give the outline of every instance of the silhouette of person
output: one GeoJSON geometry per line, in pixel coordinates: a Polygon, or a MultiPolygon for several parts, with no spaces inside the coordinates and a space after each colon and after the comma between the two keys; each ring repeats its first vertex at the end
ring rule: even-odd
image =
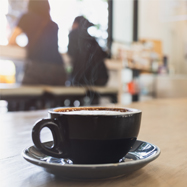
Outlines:
{"type": "Polygon", "coordinates": [[[50,13],[50,6],[48,0],[29,0],[28,5],[28,12],[27,12],[21,16],[10,38],[9,43],[11,45],[16,45],[16,37],[22,33],[26,34],[28,38],[28,43],[26,47],[27,51],[27,56],[22,84],[36,84],[59,85],[64,85],[66,80],[66,73],[64,67],[64,63],[63,59],[58,50],[58,36],[57,38],[58,31],[58,27],[56,23],[51,20],[50,13]]]}
{"type": "Polygon", "coordinates": [[[70,31],[69,35],[68,53],[71,58],[72,65],[73,69],[71,75],[71,84],[74,85],[96,85],[101,86],[106,85],[106,84],[108,80],[108,72],[106,67],[104,63],[104,59],[107,57],[107,53],[103,51],[101,47],[98,44],[95,38],[90,35],[87,31],[89,27],[94,25],[94,24],[90,22],[85,18],[83,16],[79,16],[77,17],[76,17],[73,23],[71,33],[70,31]]]}

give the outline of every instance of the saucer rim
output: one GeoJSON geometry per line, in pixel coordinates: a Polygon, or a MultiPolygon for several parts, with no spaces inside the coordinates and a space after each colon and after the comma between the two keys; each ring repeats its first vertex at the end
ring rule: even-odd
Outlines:
{"type": "MultiPolygon", "coordinates": [[[[34,147],[34,145],[30,146],[26,148],[22,151],[22,157],[26,160],[33,163],[37,163],[37,165],[49,165],[57,167],[80,168],[94,168],[111,167],[121,167],[125,165],[136,165],[140,163],[148,163],[158,158],[161,153],[161,151],[159,147],[154,144],[153,144],[149,142],[139,140],[135,140],[144,143],[148,143],[152,145],[157,148],[157,152],[149,157],[138,160],[136,160],[125,162],[114,163],[96,164],[67,164],[63,165],[56,163],[49,163],[45,161],[40,160],[30,157],[26,154],[26,150],[27,152],[29,148],[34,147]]],[[[129,150],[128,154],[130,152],[129,150]]]]}

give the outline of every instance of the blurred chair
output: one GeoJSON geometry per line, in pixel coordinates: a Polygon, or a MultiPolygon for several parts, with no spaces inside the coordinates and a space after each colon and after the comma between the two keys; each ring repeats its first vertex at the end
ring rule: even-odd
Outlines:
{"type": "Polygon", "coordinates": [[[106,97],[110,99],[110,103],[117,103],[117,99],[119,92],[118,88],[106,86],[102,86],[78,87],[69,86],[71,87],[61,86],[52,86],[38,85],[36,86],[32,85],[25,86],[27,85],[13,84],[4,84],[0,83],[0,100],[6,100],[8,103],[8,111],[17,111],[34,110],[51,108],[60,107],[74,107],[94,105],[99,105],[101,99],[106,97]]]}
{"type": "Polygon", "coordinates": [[[0,84],[0,99],[2,100],[6,100],[8,103],[8,111],[21,111],[38,109],[42,109],[44,105],[42,102],[43,100],[43,95],[44,91],[42,87],[40,86],[21,86],[18,84],[0,84]]]}
{"type": "Polygon", "coordinates": [[[44,95],[45,102],[47,106],[46,106],[47,108],[63,106],[70,107],[68,106],[73,106],[78,107],[83,105],[83,100],[86,94],[86,89],[83,87],[76,87],[70,86],[72,87],[58,86],[45,86],[45,97],[44,95]]]}
{"type": "Polygon", "coordinates": [[[99,100],[105,97],[108,97],[110,101],[110,103],[117,103],[118,101],[118,97],[119,91],[117,87],[103,86],[91,86],[87,87],[87,95],[90,99],[90,103],[91,105],[95,104],[99,104],[100,102],[99,100]]]}

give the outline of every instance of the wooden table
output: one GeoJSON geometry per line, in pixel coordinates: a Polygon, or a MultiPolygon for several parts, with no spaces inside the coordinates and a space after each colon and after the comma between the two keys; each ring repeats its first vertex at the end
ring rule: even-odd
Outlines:
{"type": "Polygon", "coordinates": [[[2,114],[0,114],[0,138],[1,142],[0,147],[0,186],[3,187],[51,187],[70,186],[83,187],[87,186],[108,187],[157,187],[186,187],[187,183],[187,105],[187,98],[183,98],[181,99],[155,100],[139,103],[134,103],[127,107],[131,107],[141,109],[143,113],[140,133],[138,139],[152,143],[158,146],[161,150],[161,155],[154,161],[150,163],[143,168],[129,175],[114,179],[90,181],[67,181],[59,179],[52,175],[46,172],[41,168],[27,162],[22,158],[21,153],[23,149],[33,144],[31,138],[31,130],[34,122],[39,118],[47,116],[46,111],[20,112],[13,112],[2,114]]]}

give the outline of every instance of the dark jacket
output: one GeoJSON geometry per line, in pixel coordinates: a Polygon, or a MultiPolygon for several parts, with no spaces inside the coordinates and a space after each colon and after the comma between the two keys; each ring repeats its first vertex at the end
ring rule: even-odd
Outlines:
{"type": "Polygon", "coordinates": [[[107,83],[108,79],[108,74],[107,69],[104,63],[104,59],[107,57],[107,53],[103,51],[101,47],[98,44],[94,37],[90,36],[87,31],[88,30],[79,29],[75,29],[70,32],[69,37],[68,53],[72,59],[73,70],[71,76],[71,80],[73,85],[104,85],[107,83]]]}

